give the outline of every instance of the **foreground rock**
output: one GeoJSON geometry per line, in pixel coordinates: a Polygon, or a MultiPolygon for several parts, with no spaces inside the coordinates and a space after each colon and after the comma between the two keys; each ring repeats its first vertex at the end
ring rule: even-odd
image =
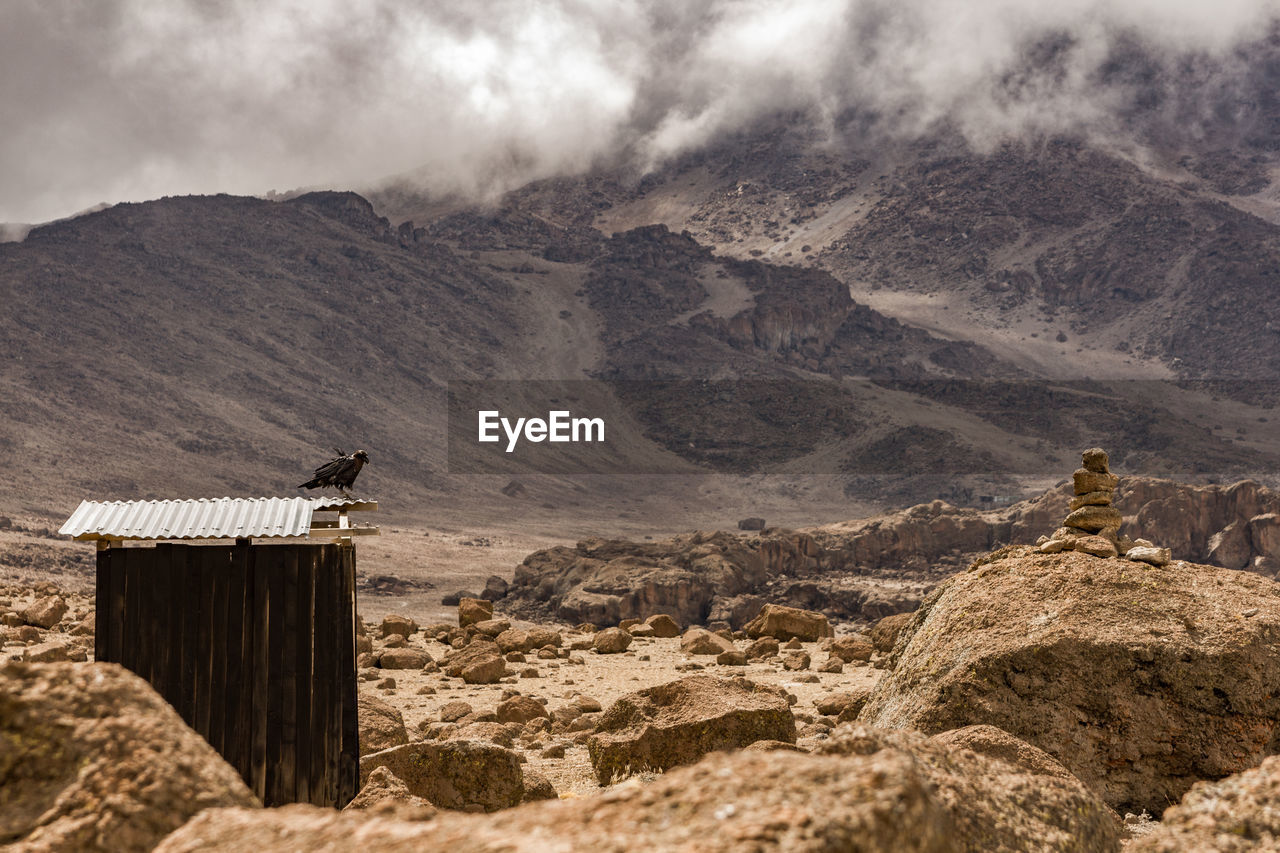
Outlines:
{"type": "Polygon", "coordinates": [[[417,742],[391,748],[362,757],[360,763],[360,780],[363,788],[376,768],[385,767],[403,782],[410,793],[444,809],[493,811],[517,805],[524,797],[522,772],[517,755],[512,751],[494,744],[463,740],[433,742],[417,742]]]}
{"type": "Polygon", "coordinates": [[[355,848],[393,853],[432,849],[471,853],[517,850],[682,851],[862,851],[866,853],[1007,853],[1030,850],[1070,853],[1116,853],[1119,824],[1098,799],[1049,758],[1003,733],[971,738],[973,742],[1004,740],[1000,749],[1025,760],[1013,762],[914,734],[839,729],[828,755],[808,755],[779,749],[712,754],[694,766],[678,768],[647,785],[623,784],[598,797],[526,805],[487,816],[442,813],[431,823],[378,820],[300,805],[257,813],[235,809],[210,810],[165,840],[159,853],[183,853],[211,848],[236,853],[355,848]]]}
{"type": "Polygon", "coordinates": [[[71,851],[119,851],[148,850],[202,809],[223,806],[257,807],[257,801],[236,772],[143,680],[114,664],[13,664],[0,668],[0,842],[13,844],[14,850],[71,851]]]}
{"type": "Polygon", "coordinates": [[[1152,833],[1132,843],[1127,849],[1136,853],[1182,853],[1186,851],[1215,851],[1219,853],[1244,853],[1248,851],[1269,851],[1280,849],[1280,757],[1271,757],[1259,766],[1212,783],[1197,783],[1180,802],[1166,811],[1160,824],[1152,833]]]}
{"type": "Polygon", "coordinates": [[[708,676],[693,676],[625,695],[605,711],[587,745],[597,780],[602,784],[645,770],[662,770],[694,762],[710,751],[743,747],[758,740],[778,740],[793,743],[796,738],[795,721],[787,700],[779,691],[765,688],[744,679],[720,679],[708,676]]]}
{"type": "Polygon", "coordinates": [[[1274,734],[1280,723],[1280,592],[1272,581],[1252,574],[1184,563],[1156,567],[1073,552],[1042,556],[1029,547],[999,551],[984,565],[944,582],[907,626],[859,720],[873,725],[934,733],[978,723],[993,724],[1049,752],[1117,809],[1158,813],[1199,779],[1215,779],[1257,764],[1272,751],[1274,734]]]}

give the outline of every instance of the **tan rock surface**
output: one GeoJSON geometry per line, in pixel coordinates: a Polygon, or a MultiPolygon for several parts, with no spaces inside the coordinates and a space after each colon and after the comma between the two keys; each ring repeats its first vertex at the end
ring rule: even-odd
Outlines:
{"type": "Polygon", "coordinates": [[[858,719],[873,725],[934,733],[973,724],[993,724],[1047,751],[1118,809],[1154,812],[1178,798],[1198,779],[1220,777],[1256,764],[1272,751],[1280,714],[1280,592],[1270,580],[1247,573],[1182,563],[1161,568],[1074,553],[1038,557],[1028,548],[1009,548],[981,567],[948,580],[929,599],[889,661],[889,667],[858,719]]]}

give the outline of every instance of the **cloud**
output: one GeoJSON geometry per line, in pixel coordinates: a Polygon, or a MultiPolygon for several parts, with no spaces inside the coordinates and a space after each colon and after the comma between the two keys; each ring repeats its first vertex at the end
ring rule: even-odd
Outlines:
{"type": "Polygon", "coordinates": [[[1195,130],[1197,120],[1244,121],[1252,108],[1255,69],[1236,50],[1241,43],[1267,35],[1280,10],[1274,0],[1054,0],[473,0],[469,3],[310,0],[8,0],[0,20],[0,222],[41,221],[104,202],[207,192],[260,193],[303,186],[367,186],[390,174],[414,172],[429,190],[485,194],[534,177],[579,172],[624,150],[648,167],[778,110],[802,110],[833,127],[854,113],[878,133],[911,137],[947,124],[980,148],[1026,134],[1076,132],[1117,135],[1136,132],[1135,119],[1195,130]]]}

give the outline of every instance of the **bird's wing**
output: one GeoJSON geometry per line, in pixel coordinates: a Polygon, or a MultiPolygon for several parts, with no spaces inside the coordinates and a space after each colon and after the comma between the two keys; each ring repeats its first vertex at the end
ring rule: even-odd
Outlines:
{"type": "Polygon", "coordinates": [[[318,479],[329,480],[340,475],[352,464],[352,460],[348,457],[344,456],[332,460],[316,469],[313,476],[318,479]]]}

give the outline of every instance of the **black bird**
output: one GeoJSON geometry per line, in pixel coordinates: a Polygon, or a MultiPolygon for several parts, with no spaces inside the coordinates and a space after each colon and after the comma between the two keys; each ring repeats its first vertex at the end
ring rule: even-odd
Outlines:
{"type": "Polygon", "coordinates": [[[365,450],[359,450],[347,456],[342,450],[334,448],[340,456],[315,469],[313,478],[298,487],[310,489],[332,486],[336,488],[346,497],[350,497],[345,490],[351,486],[364,465],[370,460],[365,450]]]}

